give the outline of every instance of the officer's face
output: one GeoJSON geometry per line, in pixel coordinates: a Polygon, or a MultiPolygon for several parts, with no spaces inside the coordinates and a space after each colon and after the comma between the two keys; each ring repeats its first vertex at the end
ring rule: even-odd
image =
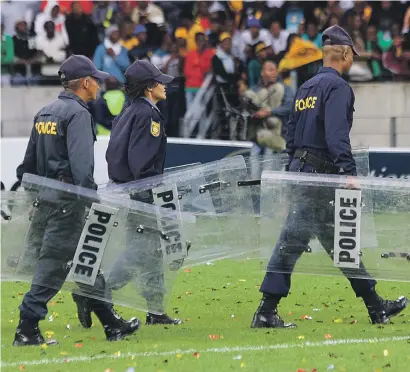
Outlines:
{"type": "Polygon", "coordinates": [[[99,81],[96,79],[92,77],[87,77],[89,78],[86,78],[83,84],[88,93],[89,102],[90,101],[95,101],[97,97],[97,95],[99,88],[99,81]]]}
{"type": "Polygon", "coordinates": [[[165,85],[160,83],[157,84],[152,90],[152,92],[151,92],[153,100],[158,102],[166,99],[166,92],[165,85]]]}
{"type": "Polygon", "coordinates": [[[351,69],[353,61],[353,52],[352,48],[348,47],[345,51],[343,55],[343,70],[346,74],[351,69]]]}

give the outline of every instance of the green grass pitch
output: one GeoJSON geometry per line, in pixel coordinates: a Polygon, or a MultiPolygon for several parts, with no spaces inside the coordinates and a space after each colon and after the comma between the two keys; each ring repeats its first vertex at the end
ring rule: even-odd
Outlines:
{"type": "MultiPolygon", "coordinates": [[[[56,346],[19,348],[11,346],[18,319],[18,307],[29,284],[3,282],[1,290],[1,371],[73,371],[77,372],[176,371],[257,371],[300,372],[305,371],[402,372],[410,370],[410,312],[407,308],[401,315],[393,319],[392,324],[381,326],[371,326],[362,300],[356,299],[346,279],[342,277],[320,276],[295,274],[292,279],[292,291],[290,296],[282,301],[279,308],[282,317],[297,324],[298,328],[294,330],[284,330],[250,329],[250,322],[260,299],[258,288],[264,275],[258,259],[248,260],[221,260],[211,265],[197,266],[180,271],[168,308],[168,314],[184,319],[185,323],[180,326],[143,326],[139,332],[123,341],[110,343],[105,341],[103,331],[97,320],[90,330],[81,329],[76,318],[75,306],[68,293],[61,292],[51,301],[47,319],[39,323],[43,334],[59,340],[56,346]]],[[[380,281],[377,288],[382,296],[394,299],[401,295],[410,295],[410,283],[380,281]]],[[[116,307],[124,317],[136,316],[144,320],[145,314],[128,308],[116,307]]],[[[399,265],[410,264],[397,259],[399,265]]]]}

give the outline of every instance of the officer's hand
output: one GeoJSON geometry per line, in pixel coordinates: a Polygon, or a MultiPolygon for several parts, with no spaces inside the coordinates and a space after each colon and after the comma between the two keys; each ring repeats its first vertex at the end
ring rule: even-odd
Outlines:
{"type": "Polygon", "coordinates": [[[254,117],[258,119],[264,119],[271,115],[271,112],[263,109],[260,109],[259,111],[255,113],[254,117]]]}
{"type": "Polygon", "coordinates": [[[358,190],[360,189],[360,185],[357,182],[356,177],[350,176],[347,177],[347,183],[346,181],[345,188],[348,189],[354,189],[358,190]]]}

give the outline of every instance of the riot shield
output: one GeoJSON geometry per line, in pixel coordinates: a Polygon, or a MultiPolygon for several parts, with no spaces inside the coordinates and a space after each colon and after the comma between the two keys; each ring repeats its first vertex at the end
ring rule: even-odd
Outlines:
{"type": "Polygon", "coordinates": [[[238,181],[246,178],[246,165],[242,155],[218,161],[188,168],[154,177],[124,184],[114,185],[103,190],[114,197],[133,198],[165,208],[171,208],[179,211],[192,213],[196,218],[195,226],[189,226],[181,225],[177,237],[185,242],[189,251],[182,265],[190,266],[224,258],[241,256],[257,248],[256,239],[259,233],[255,221],[250,191],[245,188],[237,188],[238,181]]]}
{"type": "MultiPolygon", "coordinates": [[[[284,171],[286,166],[289,162],[289,158],[287,154],[273,153],[266,150],[263,155],[254,155],[245,159],[248,171],[248,178],[240,182],[237,186],[248,188],[251,194],[254,207],[255,216],[260,216],[260,196],[261,192],[260,181],[261,175],[263,171],[284,171]]],[[[374,232],[374,223],[372,211],[372,194],[365,191],[362,194],[362,202],[370,212],[362,217],[369,228],[364,233],[363,239],[366,239],[366,245],[377,247],[376,235],[374,232]]],[[[368,176],[370,172],[369,167],[369,153],[368,149],[358,148],[352,151],[356,164],[357,172],[358,176],[368,176]]],[[[321,245],[315,236],[311,241],[310,246],[310,251],[315,252],[321,250],[321,245]]]]}
{"type": "Polygon", "coordinates": [[[10,200],[4,201],[4,205],[12,205],[10,216],[2,225],[2,274],[10,280],[27,281],[57,293],[61,288],[89,297],[146,311],[162,313],[166,304],[177,273],[171,270],[166,252],[161,249],[161,241],[169,242],[170,238],[162,227],[173,225],[185,218],[185,224],[195,219],[185,213],[180,213],[135,201],[114,199],[107,195],[100,195],[95,191],[25,173],[22,183],[22,190],[8,195],[10,200]],[[159,225],[158,220],[164,223],[159,225]]]}
{"type": "Polygon", "coordinates": [[[370,278],[403,281],[410,281],[409,261],[410,255],[410,233],[409,229],[410,197],[410,183],[406,181],[395,181],[388,179],[357,177],[351,179],[342,176],[287,172],[275,172],[267,171],[262,174],[261,199],[261,249],[265,268],[268,272],[287,273],[295,272],[319,275],[337,275],[341,273],[350,278],[370,278]],[[313,236],[317,236],[322,248],[320,253],[311,254],[310,243],[313,236]],[[370,209],[363,201],[363,196],[366,192],[374,202],[370,209]],[[373,241],[378,241],[378,246],[374,247],[373,241]],[[377,235],[372,239],[368,238],[373,234],[377,235]],[[374,225],[367,222],[374,221],[374,225]]]}

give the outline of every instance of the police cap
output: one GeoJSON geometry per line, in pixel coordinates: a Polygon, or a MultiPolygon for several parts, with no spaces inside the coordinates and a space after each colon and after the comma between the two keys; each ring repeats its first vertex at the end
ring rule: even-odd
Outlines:
{"type": "Polygon", "coordinates": [[[149,80],[154,80],[158,82],[163,84],[167,84],[171,82],[174,78],[174,77],[164,74],[154,65],[148,61],[144,60],[137,60],[130,66],[128,68],[125,73],[125,76],[130,83],[138,83],[149,80]]]}
{"type": "Polygon", "coordinates": [[[108,79],[111,76],[108,73],[98,70],[90,59],[82,55],[75,55],[73,54],[62,63],[58,72],[59,76],[62,81],[69,81],[91,76],[97,79],[104,80],[108,79]]]}
{"type": "Polygon", "coordinates": [[[328,45],[342,45],[349,46],[352,48],[353,52],[356,56],[360,54],[355,50],[352,39],[351,38],[349,34],[342,28],[339,26],[335,25],[328,28],[323,32],[322,37],[322,42],[323,46],[328,45]]]}

